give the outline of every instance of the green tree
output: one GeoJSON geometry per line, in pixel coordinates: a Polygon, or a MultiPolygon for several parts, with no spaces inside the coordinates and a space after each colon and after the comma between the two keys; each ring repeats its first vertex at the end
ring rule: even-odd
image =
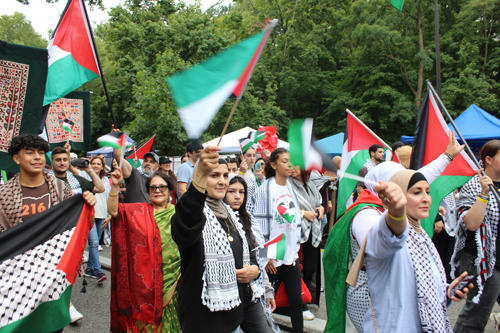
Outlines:
{"type": "Polygon", "coordinates": [[[25,15],[19,12],[15,12],[11,15],[4,15],[0,16],[0,39],[12,43],[29,46],[42,48],[46,48],[48,43],[42,36],[33,29],[30,21],[26,19],[25,15]]]}

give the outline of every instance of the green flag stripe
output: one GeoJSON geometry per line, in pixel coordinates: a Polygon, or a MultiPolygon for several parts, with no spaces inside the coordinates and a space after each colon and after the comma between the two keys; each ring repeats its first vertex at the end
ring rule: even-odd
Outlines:
{"type": "Polygon", "coordinates": [[[403,6],[404,4],[404,0],[390,0],[390,4],[394,7],[400,11],[402,11],[403,6]]]}
{"type": "MultiPolygon", "coordinates": [[[[344,177],[340,180],[338,189],[337,210],[337,217],[341,216],[345,212],[347,208],[345,204],[351,195],[356,186],[357,182],[356,180],[349,179],[344,177]]],[[[357,175],[365,163],[369,156],[368,150],[361,150],[355,155],[354,155],[345,171],[347,173],[357,175]]]]}
{"type": "Polygon", "coordinates": [[[50,65],[48,72],[43,105],[49,104],[65,96],[74,90],[78,88],[84,83],[98,77],[95,73],[83,67],[77,63],[71,55],[62,58],[50,65]],[[61,75],[61,73],[65,73],[65,75],[61,75]]]}
{"type": "Polygon", "coordinates": [[[276,249],[276,259],[280,260],[284,260],[286,249],[286,236],[287,235],[283,234],[283,239],[282,237],[281,241],[276,244],[277,248],[276,249]]]}
{"type": "Polygon", "coordinates": [[[71,284],[61,295],[59,299],[42,303],[31,313],[25,317],[16,321],[9,325],[0,328],[0,333],[8,333],[21,332],[25,333],[46,332],[52,332],[57,331],[69,324],[71,320],[69,313],[69,305],[71,297],[72,288],[71,284]]]}
{"type": "Polygon", "coordinates": [[[299,166],[304,171],[306,167],[306,162],[305,155],[302,129],[304,125],[305,121],[304,119],[300,120],[292,120],[289,125],[288,135],[288,139],[290,146],[290,162],[295,166],[299,166]]]}
{"type": "Polygon", "coordinates": [[[174,99],[179,109],[197,101],[217,90],[223,86],[230,80],[238,80],[253,56],[255,50],[259,45],[261,40],[265,34],[265,30],[243,41],[200,64],[171,77],[167,80],[172,89],[174,99]]]}
{"type": "Polygon", "coordinates": [[[430,185],[430,193],[432,200],[432,204],[429,211],[429,219],[421,220],[421,224],[424,229],[431,238],[433,236],[434,224],[435,218],[438,212],[441,201],[449,194],[456,189],[463,185],[472,178],[469,176],[438,176],[430,185]]]}

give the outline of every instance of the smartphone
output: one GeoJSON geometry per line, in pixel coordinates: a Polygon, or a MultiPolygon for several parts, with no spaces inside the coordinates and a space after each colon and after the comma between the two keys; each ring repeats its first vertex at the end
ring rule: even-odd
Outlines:
{"type": "Polygon", "coordinates": [[[466,287],[479,276],[477,275],[470,275],[472,276],[467,276],[463,279],[451,290],[450,294],[453,298],[453,296],[457,296],[457,291],[459,291],[463,292],[463,289],[466,287]]]}
{"type": "Polygon", "coordinates": [[[261,162],[257,162],[254,167],[256,169],[254,170],[260,169],[260,168],[262,164],[261,162]]]}

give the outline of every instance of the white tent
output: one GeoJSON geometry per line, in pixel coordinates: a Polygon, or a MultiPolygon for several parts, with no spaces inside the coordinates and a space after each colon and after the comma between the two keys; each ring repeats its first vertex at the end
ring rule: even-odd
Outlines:
{"type": "MultiPolygon", "coordinates": [[[[241,152],[239,144],[239,139],[247,137],[250,131],[254,131],[256,130],[249,127],[245,127],[241,129],[230,133],[225,134],[221,141],[220,146],[223,150],[218,153],[225,154],[237,154],[241,152]]],[[[219,141],[220,137],[209,141],[203,144],[204,148],[210,145],[217,145],[219,141]]],[[[289,143],[281,140],[279,140],[278,145],[279,148],[289,148],[289,143]]]]}

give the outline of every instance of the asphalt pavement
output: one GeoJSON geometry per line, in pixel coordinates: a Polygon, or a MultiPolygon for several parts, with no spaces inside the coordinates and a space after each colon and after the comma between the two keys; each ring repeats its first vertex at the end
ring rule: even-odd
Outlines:
{"type": "MultiPolygon", "coordinates": [[[[92,333],[109,332],[110,316],[109,306],[110,298],[110,275],[109,266],[111,255],[110,248],[102,247],[105,249],[100,253],[101,261],[109,269],[103,268],[103,272],[107,275],[108,279],[103,284],[98,285],[95,279],[87,278],[86,293],[81,293],[83,277],[79,277],[76,282],[73,288],[72,301],[77,310],[83,314],[84,318],[74,324],[68,325],[64,330],[65,333],[73,332],[92,333]]],[[[319,307],[315,305],[308,305],[311,312],[319,319],[315,323],[315,329],[305,330],[309,332],[320,332],[317,328],[323,326],[327,318],[326,313],[326,307],[324,293],[322,293],[319,307]]],[[[452,327],[456,321],[464,302],[453,304],[448,310],[452,327]]],[[[490,320],[484,332],[489,333],[496,333],[493,322],[490,320]]],[[[346,333],[357,333],[354,328],[349,329],[349,324],[346,333]]],[[[500,312],[500,308],[497,303],[492,311],[496,312],[500,312]]],[[[287,325],[287,320],[280,317],[280,323],[287,325]]],[[[283,332],[289,332],[284,325],[283,332]]]]}

